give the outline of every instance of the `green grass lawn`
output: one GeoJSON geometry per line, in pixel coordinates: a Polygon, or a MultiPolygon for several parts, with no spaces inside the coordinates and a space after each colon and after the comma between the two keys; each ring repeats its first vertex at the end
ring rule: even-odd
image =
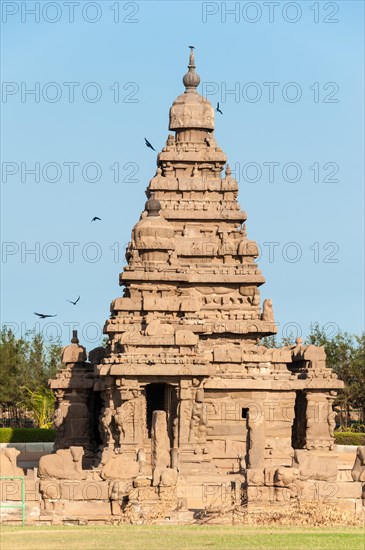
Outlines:
{"type": "Polygon", "coordinates": [[[283,527],[221,526],[216,525],[204,526],[142,526],[123,525],[119,526],[94,526],[14,527],[1,527],[1,550],[85,550],[102,549],[113,550],[117,549],[130,550],[204,549],[277,550],[364,550],[365,546],[364,529],[355,527],[311,528],[283,527]]]}

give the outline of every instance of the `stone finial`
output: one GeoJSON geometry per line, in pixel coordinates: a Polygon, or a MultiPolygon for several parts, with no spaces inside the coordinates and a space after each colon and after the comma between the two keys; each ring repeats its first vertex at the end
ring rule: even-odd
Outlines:
{"type": "Polygon", "coordinates": [[[79,341],[77,333],[77,330],[73,330],[73,336],[69,345],[63,348],[62,353],[62,358],[61,356],[62,363],[81,363],[86,361],[87,357],[86,350],[83,346],[79,345],[79,341]]]}
{"type": "Polygon", "coordinates": [[[196,88],[197,88],[200,82],[200,77],[195,71],[195,64],[194,47],[190,45],[190,55],[189,59],[188,72],[184,75],[183,79],[183,83],[186,88],[186,92],[196,92],[196,88]]]}
{"type": "Polygon", "coordinates": [[[158,216],[161,209],[161,203],[157,200],[154,198],[154,194],[151,194],[151,196],[148,200],[145,205],[145,209],[148,213],[149,218],[150,217],[154,217],[158,216]]]}
{"type": "Polygon", "coordinates": [[[232,172],[231,171],[229,164],[227,163],[226,167],[225,172],[226,177],[230,177],[232,172]]]}

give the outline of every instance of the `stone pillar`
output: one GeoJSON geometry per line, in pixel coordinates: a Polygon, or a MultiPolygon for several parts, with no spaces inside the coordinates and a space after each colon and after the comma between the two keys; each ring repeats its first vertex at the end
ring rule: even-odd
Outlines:
{"type": "Polygon", "coordinates": [[[116,413],[114,418],[118,431],[119,445],[121,449],[141,448],[146,437],[146,407],[145,398],[142,394],[139,384],[137,380],[123,380],[120,389],[121,405],[116,408],[116,413]]]}
{"type": "Polygon", "coordinates": [[[334,418],[334,414],[332,408],[332,404],[335,397],[334,392],[312,391],[306,391],[307,406],[306,415],[307,425],[306,427],[305,448],[309,450],[329,450],[333,448],[334,444],[333,426],[334,418]]]}
{"type": "Polygon", "coordinates": [[[204,388],[198,388],[195,392],[194,400],[192,404],[192,408],[190,424],[189,429],[189,442],[193,444],[204,445],[206,444],[206,418],[204,402],[204,388]]]}
{"type": "Polygon", "coordinates": [[[151,447],[151,455],[153,479],[153,485],[156,486],[159,484],[161,478],[161,474],[163,470],[170,467],[170,443],[167,431],[167,420],[165,411],[154,411],[152,418],[151,447]]]}
{"type": "Polygon", "coordinates": [[[191,420],[192,408],[192,384],[190,380],[180,380],[180,392],[178,409],[179,415],[179,447],[183,447],[189,445],[190,424],[191,420]]]}
{"type": "Polygon", "coordinates": [[[263,470],[265,466],[265,419],[263,414],[259,414],[255,416],[250,417],[250,413],[249,411],[247,417],[248,439],[248,468],[250,469],[263,470]]]}

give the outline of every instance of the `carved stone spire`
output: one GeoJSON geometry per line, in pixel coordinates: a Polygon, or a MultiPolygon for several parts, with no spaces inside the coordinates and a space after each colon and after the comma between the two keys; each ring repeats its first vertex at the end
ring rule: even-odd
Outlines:
{"type": "MultiPolygon", "coordinates": [[[[183,80],[185,87],[185,91],[174,101],[170,110],[170,117],[169,129],[174,131],[185,130],[200,129],[208,131],[214,130],[214,109],[209,101],[198,93],[197,88],[200,82],[200,77],[195,71],[195,66],[194,47],[190,46],[191,49],[188,68],[188,72],[184,75],[183,80]]],[[[186,140],[186,134],[183,140],[186,140]]]]}
{"type": "Polygon", "coordinates": [[[190,45],[190,55],[189,59],[188,72],[184,75],[183,79],[183,83],[186,88],[186,92],[192,92],[196,93],[196,89],[200,83],[200,79],[199,75],[195,72],[195,68],[196,68],[195,64],[194,47],[190,45]]]}

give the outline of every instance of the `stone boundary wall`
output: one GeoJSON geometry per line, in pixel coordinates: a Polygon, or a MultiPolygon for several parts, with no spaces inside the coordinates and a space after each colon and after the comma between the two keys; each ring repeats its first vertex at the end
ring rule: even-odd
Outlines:
{"type": "Polygon", "coordinates": [[[53,449],[53,442],[33,442],[21,443],[15,442],[17,443],[0,443],[0,450],[7,448],[15,448],[21,452],[21,453],[26,452],[30,452],[34,453],[34,452],[46,454],[52,453],[53,449]]]}

